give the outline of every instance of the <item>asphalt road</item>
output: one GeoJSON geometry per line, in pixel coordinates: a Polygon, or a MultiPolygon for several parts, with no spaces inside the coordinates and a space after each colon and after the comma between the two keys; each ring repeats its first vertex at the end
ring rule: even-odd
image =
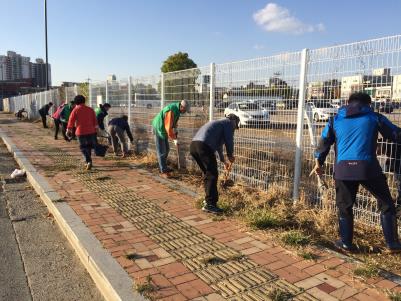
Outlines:
{"type": "Polygon", "coordinates": [[[52,217],[48,215],[47,209],[26,180],[22,179],[16,181],[8,178],[12,171],[17,167],[14,161],[3,144],[0,143],[0,173],[5,179],[1,186],[3,187],[0,191],[0,301],[50,300],[65,301],[80,300],[104,300],[93,282],[66,239],[59,230],[52,217]]]}

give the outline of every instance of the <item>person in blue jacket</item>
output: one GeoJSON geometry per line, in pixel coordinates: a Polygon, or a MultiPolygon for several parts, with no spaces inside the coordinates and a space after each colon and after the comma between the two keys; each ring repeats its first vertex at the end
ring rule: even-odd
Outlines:
{"type": "Polygon", "coordinates": [[[336,196],[336,204],[338,208],[340,240],[335,243],[336,247],[344,251],[354,251],[356,247],[352,244],[353,238],[353,209],[359,185],[361,185],[376,197],[380,214],[382,228],[386,244],[390,252],[401,252],[401,245],[398,237],[395,205],[391,196],[387,182],[376,155],[377,142],[379,132],[383,138],[396,143],[401,143],[401,129],[394,125],[383,115],[375,112],[370,108],[371,100],[369,95],[358,91],[350,96],[347,105],[340,108],[337,115],[330,119],[323,131],[315,153],[316,164],[313,171],[322,174],[322,167],[333,143],[335,146],[335,157],[334,173],[336,196]]]}
{"type": "Polygon", "coordinates": [[[218,198],[218,191],[217,187],[218,177],[218,167],[215,153],[218,153],[220,161],[224,163],[226,168],[235,161],[234,152],[234,130],[238,129],[239,119],[235,114],[229,114],[226,119],[218,120],[209,122],[200,128],[194,137],[190,145],[190,153],[197,163],[202,171],[204,176],[205,201],[202,210],[208,212],[217,214],[222,212],[222,209],[217,206],[218,198]],[[223,145],[225,145],[228,159],[226,162],[223,152],[223,145]]]}

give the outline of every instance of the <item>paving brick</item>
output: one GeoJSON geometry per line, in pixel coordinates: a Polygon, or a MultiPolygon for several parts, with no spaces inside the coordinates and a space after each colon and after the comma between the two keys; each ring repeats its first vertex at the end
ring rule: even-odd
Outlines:
{"type": "Polygon", "coordinates": [[[244,255],[249,255],[260,252],[262,250],[256,247],[252,247],[247,249],[241,250],[241,253],[244,255]]]}
{"type": "Polygon", "coordinates": [[[194,280],[181,284],[177,285],[177,288],[181,293],[182,294],[188,298],[195,298],[200,296],[207,295],[213,293],[213,290],[207,285],[202,281],[199,279],[195,280],[194,280]]]}
{"type": "Polygon", "coordinates": [[[304,269],[305,272],[311,275],[316,275],[326,270],[326,269],[323,265],[319,264],[316,264],[314,265],[304,269]]]}
{"type": "Polygon", "coordinates": [[[318,287],[314,287],[306,291],[308,293],[319,300],[326,301],[334,301],[338,300],[334,297],[317,288],[318,287]]]}
{"type": "Polygon", "coordinates": [[[317,278],[330,285],[336,288],[339,288],[345,285],[345,283],[325,273],[319,273],[321,274],[317,274],[316,277],[317,278]]]}
{"type": "Polygon", "coordinates": [[[168,278],[171,278],[186,274],[190,272],[187,267],[186,267],[181,263],[175,262],[177,263],[172,263],[159,267],[159,269],[163,275],[164,275],[168,278]]]}
{"type": "Polygon", "coordinates": [[[385,289],[392,289],[397,286],[397,284],[391,281],[385,279],[380,281],[376,283],[375,282],[375,286],[385,289]]]}
{"type": "Polygon", "coordinates": [[[321,284],[315,287],[317,288],[324,292],[329,294],[334,291],[336,290],[336,288],[324,282],[324,283],[321,284]]]}
{"type": "Polygon", "coordinates": [[[219,295],[215,293],[213,293],[204,297],[207,299],[205,300],[210,301],[224,301],[225,299],[219,295]]]}
{"type": "Polygon", "coordinates": [[[340,300],[344,300],[358,293],[358,290],[355,289],[347,285],[335,290],[329,294],[336,298],[340,300]]]}
{"type": "Polygon", "coordinates": [[[160,274],[156,274],[151,276],[151,282],[158,287],[158,289],[167,287],[171,287],[172,285],[172,283],[164,276],[160,274]]]}
{"type": "Polygon", "coordinates": [[[177,285],[188,282],[198,279],[198,277],[192,273],[188,273],[186,274],[170,278],[168,279],[175,285],[177,285]]]}
{"type": "Polygon", "coordinates": [[[181,294],[174,294],[174,295],[166,297],[159,298],[158,300],[163,301],[187,301],[188,299],[184,296],[181,294]]]}
{"type": "Polygon", "coordinates": [[[315,277],[311,277],[306,279],[305,279],[301,281],[295,283],[295,285],[306,290],[319,285],[323,283],[323,281],[322,280],[315,277]]]}
{"type": "Polygon", "coordinates": [[[168,257],[166,258],[165,258],[153,261],[151,264],[156,267],[161,267],[169,264],[176,261],[173,257],[168,257]]]}

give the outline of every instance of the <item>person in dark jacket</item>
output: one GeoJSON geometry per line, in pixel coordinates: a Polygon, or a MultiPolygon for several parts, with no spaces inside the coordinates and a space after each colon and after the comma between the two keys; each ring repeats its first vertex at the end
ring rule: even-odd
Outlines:
{"type": "Polygon", "coordinates": [[[100,104],[99,107],[95,109],[96,116],[99,129],[103,131],[105,130],[104,120],[107,115],[108,115],[108,111],[111,107],[112,106],[108,103],[104,103],[106,104],[100,104]]]}
{"type": "Polygon", "coordinates": [[[205,200],[202,210],[211,213],[220,213],[223,211],[217,206],[218,198],[218,191],[217,187],[218,177],[218,167],[215,152],[218,153],[220,161],[224,163],[226,170],[234,162],[235,158],[233,154],[234,152],[234,131],[239,128],[238,125],[240,120],[235,114],[229,114],[226,119],[218,120],[209,122],[200,128],[194,137],[190,145],[190,153],[197,163],[202,171],[204,175],[205,200]],[[225,145],[228,159],[226,162],[223,152],[223,145],[225,145]]]}
{"type": "Polygon", "coordinates": [[[352,243],[353,237],[353,209],[359,185],[361,185],[377,198],[383,232],[387,246],[390,252],[401,252],[401,247],[397,231],[397,223],[395,206],[391,196],[387,182],[376,155],[377,142],[379,132],[385,139],[399,143],[401,136],[401,129],[394,125],[384,116],[373,111],[370,106],[371,100],[369,95],[358,91],[349,97],[348,105],[340,108],[337,115],[331,118],[323,131],[317,148],[315,152],[316,164],[314,170],[317,174],[322,174],[322,167],[329,152],[331,145],[335,143],[336,156],[334,168],[334,174],[336,193],[336,203],[338,208],[340,240],[335,243],[336,247],[344,251],[352,251],[356,249],[352,243]]]}
{"type": "Polygon", "coordinates": [[[121,148],[123,151],[123,157],[127,156],[128,154],[128,146],[124,135],[126,131],[126,133],[132,144],[133,140],[133,136],[131,132],[130,127],[128,123],[128,116],[124,115],[123,116],[119,118],[112,118],[108,124],[108,130],[110,134],[111,138],[111,141],[113,149],[115,155],[117,155],[118,151],[118,141],[120,142],[121,148]]]}
{"type": "Polygon", "coordinates": [[[24,109],[26,108],[24,108],[20,109],[16,114],[15,112],[15,116],[16,116],[18,120],[22,120],[25,116],[26,119],[28,115],[28,112],[24,109]]]}
{"type": "Polygon", "coordinates": [[[49,103],[45,105],[41,108],[40,107],[39,111],[38,111],[41,117],[43,125],[44,128],[48,128],[46,120],[46,116],[49,115],[49,111],[53,104],[54,103],[50,102],[49,103]]]}

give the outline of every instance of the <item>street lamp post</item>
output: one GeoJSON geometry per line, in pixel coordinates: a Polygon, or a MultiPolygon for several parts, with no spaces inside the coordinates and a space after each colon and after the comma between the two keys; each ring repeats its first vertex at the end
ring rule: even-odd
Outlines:
{"type": "Polygon", "coordinates": [[[47,0],[44,0],[44,7],[45,25],[45,42],[46,60],[46,67],[45,74],[46,86],[46,90],[49,90],[49,78],[48,69],[49,71],[48,64],[48,47],[47,30],[47,0]]]}

